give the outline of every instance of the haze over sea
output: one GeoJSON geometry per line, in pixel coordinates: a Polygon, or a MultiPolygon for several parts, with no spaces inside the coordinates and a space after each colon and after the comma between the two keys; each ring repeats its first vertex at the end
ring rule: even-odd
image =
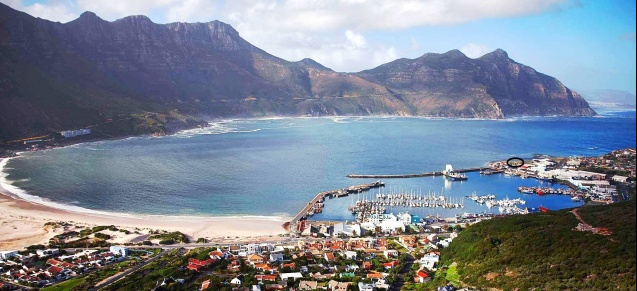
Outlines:
{"type": "MultiPolygon", "coordinates": [[[[500,120],[482,120],[376,117],[291,118],[251,120],[231,120],[215,122],[209,128],[186,131],[167,137],[137,137],[120,140],[87,143],[58,149],[26,153],[6,163],[2,177],[4,187],[26,199],[77,210],[160,215],[233,216],[292,216],[318,192],[373,181],[369,179],[348,179],[347,174],[396,174],[441,171],[447,163],[459,168],[483,166],[488,162],[513,156],[528,157],[538,153],[559,156],[597,156],[615,149],[635,147],[635,111],[614,112],[601,110],[599,117],[585,118],[545,117],[525,117],[500,120]]],[[[458,200],[474,191],[481,195],[493,193],[500,197],[523,198],[529,207],[540,206],[557,209],[578,205],[565,196],[534,196],[517,194],[517,186],[540,185],[535,179],[507,178],[501,175],[480,177],[477,173],[471,173],[467,182],[448,182],[442,177],[386,180],[388,188],[440,193],[458,200]]],[[[314,219],[352,220],[346,209],[354,197],[328,200],[325,211],[314,219]]],[[[427,209],[410,211],[422,215],[489,211],[485,208],[465,199],[466,208],[457,210],[427,209]]]]}

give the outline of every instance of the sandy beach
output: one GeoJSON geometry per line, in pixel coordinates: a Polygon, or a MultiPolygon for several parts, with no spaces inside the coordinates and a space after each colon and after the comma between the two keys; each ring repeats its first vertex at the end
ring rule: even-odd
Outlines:
{"type": "Polygon", "coordinates": [[[0,185],[0,250],[7,250],[20,249],[33,244],[48,244],[49,239],[70,229],[56,228],[44,224],[48,222],[65,222],[82,227],[87,227],[101,225],[113,225],[119,228],[139,232],[140,234],[125,235],[121,233],[113,233],[113,240],[108,240],[114,243],[139,242],[147,237],[147,233],[152,230],[179,231],[187,235],[193,240],[204,238],[215,241],[231,242],[236,241],[258,241],[285,233],[282,224],[290,218],[282,217],[200,217],[178,216],[152,216],[138,215],[124,216],[75,212],[34,203],[22,199],[14,195],[0,185]]]}

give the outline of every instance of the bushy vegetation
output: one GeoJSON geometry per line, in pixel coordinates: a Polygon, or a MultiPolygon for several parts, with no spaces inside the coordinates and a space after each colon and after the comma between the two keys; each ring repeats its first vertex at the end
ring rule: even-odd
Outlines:
{"type": "Polygon", "coordinates": [[[120,263],[107,266],[90,273],[74,278],[52,286],[40,289],[43,291],[78,291],[91,290],[94,285],[103,280],[127,269],[135,265],[138,262],[132,261],[126,261],[120,263]]]}
{"type": "MultiPolygon", "coordinates": [[[[172,277],[175,279],[183,279],[187,281],[191,281],[197,273],[182,267],[187,265],[191,255],[183,256],[184,250],[176,249],[152,262],[142,268],[127,276],[125,279],[118,281],[103,290],[128,290],[132,291],[143,290],[151,290],[165,279],[172,277]]],[[[176,282],[164,287],[167,290],[184,290],[186,286],[176,282]]]]}
{"type": "Polygon", "coordinates": [[[180,232],[169,232],[165,233],[155,234],[149,237],[150,240],[156,239],[160,240],[159,244],[165,244],[184,243],[188,243],[190,242],[187,236],[184,234],[180,232]]]}
{"type": "Polygon", "coordinates": [[[444,285],[451,279],[464,285],[483,288],[515,289],[526,290],[534,289],[547,290],[636,290],[635,219],[635,201],[630,201],[608,205],[584,207],[578,210],[583,219],[594,227],[604,227],[611,230],[613,234],[607,236],[573,230],[579,224],[574,215],[567,210],[545,213],[512,216],[494,219],[476,224],[463,231],[441,254],[441,269],[430,287],[444,285]],[[457,263],[457,271],[447,272],[453,262],[457,263]]]}

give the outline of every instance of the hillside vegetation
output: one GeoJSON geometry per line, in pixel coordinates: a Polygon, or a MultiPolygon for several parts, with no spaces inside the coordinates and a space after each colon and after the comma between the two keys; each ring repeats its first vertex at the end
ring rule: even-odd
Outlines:
{"type": "MultiPolygon", "coordinates": [[[[590,226],[608,228],[612,233],[608,236],[573,230],[579,223],[572,213],[567,210],[545,213],[504,217],[476,224],[463,231],[441,255],[441,266],[446,266],[436,274],[445,274],[452,263],[456,263],[460,281],[463,285],[480,288],[494,288],[508,290],[636,290],[635,204],[634,200],[610,205],[583,207],[577,211],[590,226]]],[[[445,276],[437,276],[431,287],[446,284],[445,276]]]]}

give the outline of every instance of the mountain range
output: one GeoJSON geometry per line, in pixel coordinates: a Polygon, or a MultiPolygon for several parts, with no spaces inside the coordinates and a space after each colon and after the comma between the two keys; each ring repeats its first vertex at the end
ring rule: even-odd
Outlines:
{"type": "Polygon", "coordinates": [[[637,104],[635,95],[629,92],[621,90],[614,90],[606,89],[604,90],[580,90],[584,99],[593,107],[604,107],[635,108],[637,104]]]}
{"type": "Polygon", "coordinates": [[[356,73],[336,72],[310,59],[293,62],[276,57],[244,40],[234,28],[222,22],[156,24],[144,16],[129,16],[109,23],[91,12],[85,12],[77,19],[64,24],[36,18],[0,3],[0,133],[0,141],[70,129],[120,122],[110,134],[162,133],[169,130],[200,125],[201,119],[237,117],[352,115],[383,115],[488,118],[503,118],[515,115],[551,115],[590,116],[595,114],[583,98],[556,79],[514,61],[501,48],[474,60],[456,49],[442,54],[428,53],[416,59],[399,59],[372,69],[356,73]]]}

